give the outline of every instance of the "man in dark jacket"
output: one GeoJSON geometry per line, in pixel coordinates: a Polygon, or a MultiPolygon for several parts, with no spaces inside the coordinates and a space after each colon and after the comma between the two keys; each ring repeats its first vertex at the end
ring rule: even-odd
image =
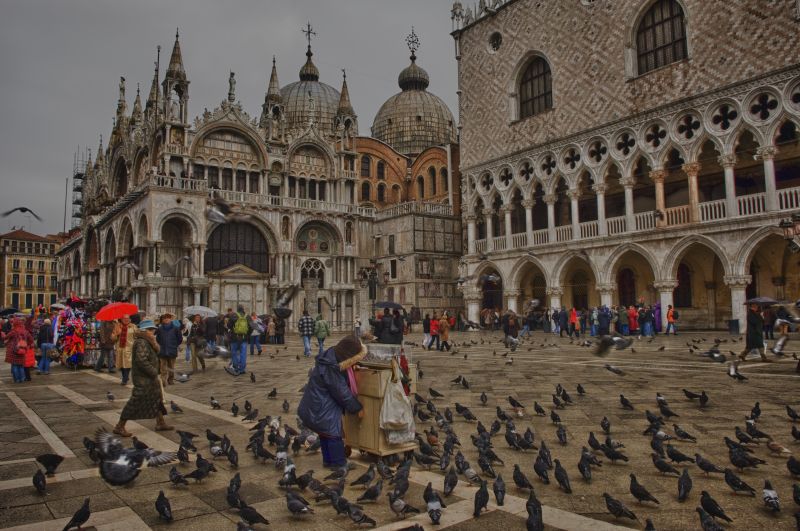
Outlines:
{"type": "Polygon", "coordinates": [[[598,327],[600,336],[605,336],[609,335],[609,330],[611,319],[611,315],[609,309],[605,306],[600,308],[598,315],[598,327]]]}
{"type": "Polygon", "coordinates": [[[183,338],[180,325],[175,322],[171,314],[167,313],[160,316],[160,324],[155,334],[156,340],[160,348],[158,353],[159,365],[159,372],[163,385],[174,384],[174,372],[175,362],[179,348],[183,338]]]}
{"type": "MultiPolygon", "coordinates": [[[[379,339],[377,340],[381,343],[390,344],[396,343],[395,338],[395,333],[392,332],[392,328],[396,328],[395,320],[390,313],[388,308],[384,308],[384,313],[380,320],[370,319],[370,323],[374,328],[374,333],[379,339]]],[[[438,347],[438,341],[437,343],[437,349],[438,347]]]]}
{"type": "Polygon", "coordinates": [[[319,434],[324,467],[340,467],[346,464],[342,418],[343,413],[359,414],[359,418],[363,418],[363,407],[349,386],[346,371],[352,367],[366,355],[366,349],[355,336],[347,336],[334,346],[317,356],[297,412],[304,425],[319,434]]]}
{"type": "Polygon", "coordinates": [[[564,307],[559,311],[558,315],[559,333],[559,337],[562,337],[565,332],[569,335],[568,314],[564,307]]]}
{"type": "Polygon", "coordinates": [[[217,316],[209,316],[204,321],[204,329],[207,348],[212,352],[216,346],[217,336],[218,332],[219,320],[217,316]]]}
{"type": "Polygon", "coordinates": [[[311,351],[311,338],[314,334],[315,322],[313,318],[309,314],[307,310],[303,310],[303,315],[298,322],[298,330],[304,345],[304,357],[310,357],[311,351]]]}
{"type": "Polygon", "coordinates": [[[431,340],[430,331],[430,315],[426,313],[424,318],[422,322],[424,335],[423,342],[423,348],[427,348],[431,340]]]}
{"type": "Polygon", "coordinates": [[[93,369],[97,372],[101,371],[106,360],[109,374],[115,372],[115,357],[113,351],[115,343],[111,336],[115,325],[115,321],[104,321],[100,323],[99,336],[100,353],[93,369]]]}
{"type": "Polygon", "coordinates": [[[753,350],[757,350],[763,362],[770,362],[765,353],[763,333],[763,319],[760,313],[760,307],[756,304],[751,304],[748,309],[747,316],[746,347],[739,356],[740,361],[745,361],[748,354],[753,350]]]}

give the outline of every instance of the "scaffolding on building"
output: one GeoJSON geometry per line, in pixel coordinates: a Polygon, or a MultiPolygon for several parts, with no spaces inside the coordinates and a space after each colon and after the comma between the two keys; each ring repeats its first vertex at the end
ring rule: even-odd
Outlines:
{"type": "Polygon", "coordinates": [[[86,167],[89,156],[89,149],[75,151],[74,158],[72,176],[72,202],[71,227],[74,228],[80,225],[83,214],[83,196],[86,167]]]}

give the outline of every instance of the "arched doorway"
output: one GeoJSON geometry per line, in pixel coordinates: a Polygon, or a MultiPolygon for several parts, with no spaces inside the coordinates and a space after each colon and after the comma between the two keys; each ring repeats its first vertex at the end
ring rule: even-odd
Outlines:
{"type": "Polygon", "coordinates": [[[616,283],[617,293],[617,304],[623,305],[627,307],[642,302],[649,305],[659,304],[658,295],[653,287],[655,275],[650,261],[637,251],[632,249],[624,252],[612,264],[610,279],[616,283]]]}
{"type": "Polygon", "coordinates": [[[541,311],[546,304],[546,284],[545,275],[541,268],[531,261],[522,266],[519,275],[519,286],[522,304],[517,306],[521,311],[534,299],[538,299],[539,303],[538,307],[541,311]]]}
{"type": "Polygon", "coordinates": [[[579,310],[587,309],[599,305],[599,296],[596,290],[596,278],[587,260],[578,256],[573,256],[564,266],[561,271],[560,277],[560,282],[563,289],[562,306],[574,307],[579,310]]]}
{"type": "Polygon", "coordinates": [[[619,299],[619,304],[623,306],[628,307],[636,303],[636,292],[634,272],[630,268],[626,267],[619,270],[617,274],[617,291],[619,299]]]}
{"type": "Polygon", "coordinates": [[[589,277],[585,271],[581,270],[574,272],[570,278],[570,282],[572,294],[571,298],[572,306],[577,309],[588,309],[589,305],[589,277]]]}
{"type": "Polygon", "coordinates": [[[480,276],[478,280],[482,295],[482,300],[481,309],[496,310],[502,311],[504,307],[503,300],[503,283],[502,278],[496,269],[491,268],[484,271],[480,276]]]}
{"type": "Polygon", "coordinates": [[[681,321],[686,329],[721,329],[727,327],[727,320],[731,318],[732,312],[730,290],[724,281],[725,267],[715,252],[708,246],[698,242],[690,245],[682,251],[671,272],[678,281],[678,285],[673,292],[673,305],[680,310],[681,321]]]}

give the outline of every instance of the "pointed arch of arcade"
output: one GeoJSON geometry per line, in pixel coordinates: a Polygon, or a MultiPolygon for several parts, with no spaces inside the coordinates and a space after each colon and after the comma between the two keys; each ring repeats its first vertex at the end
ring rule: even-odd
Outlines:
{"type": "Polygon", "coordinates": [[[257,133],[235,122],[229,121],[212,122],[203,127],[198,130],[194,138],[190,147],[190,153],[191,157],[195,157],[198,148],[202,145],[205,137],[214,132],[218,132],[226,130],[234,132],[246,138],[259,155],[259,162],[262,168],[267,168],[268,155],[264,145],[257,133]]]}
{"type": "Polygon", "coordinates": [[[631,243],[627,243],[614,250],[607,260],[603,269],[608,276],[603,281],[616,287],[616,303],[628,306],[633,305],[647,289],[656,280],[659,269],[658,263],[651,253],[641,246],[631,243]]]}
{"type": "Polygon", "coordinates": [[[730,262],[727,254],[719,244],[710,238],[700,235],[692,235],[683,239],[676,243],[667,255],[663,263],[660,277],[670,279],[676,276],[678,267],[687,250],[692,246],[698,244],[709,249],[720,261],[723,267],[725,276],[732,274],[730,262]]]}
{"type": "Polygon", "coordinates": [[[476,288],[481,292],[481,310],[499,308],[502,310],[504,306],[503,301],[505,280],[502,271],[497,265],[489,261],[485,261],[474,271],[476,288]],[[500,280],[496,282],[487,282],[481,280],[482,275],[496,274],[500,280]]]}

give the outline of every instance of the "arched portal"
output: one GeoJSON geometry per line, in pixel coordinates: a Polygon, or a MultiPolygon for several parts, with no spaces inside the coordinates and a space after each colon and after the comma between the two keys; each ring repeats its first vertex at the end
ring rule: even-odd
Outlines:
{"type": "Polygon", "coordinates": [[[546,290],[547,286],[545,273],[538,265],[532,262],[528,262],[520,268],[519,278],[519,288],[523,303],[517,307],[521,309],[529,304],[531,300],[536,299],[540,300],[540,305],[544,305],[546,298],[546,290]]]}
{"type": "Polygon", "coordinates": [[[561,285],[564,291],[562,301],[562,306],[567,306],[582,310],[599,305],[599,297],[596,290],[596,285],[597,281],[590,265],[587,261],[576,256],[572,256],[562,269],[561,278],[561,285]]]}
{"type": "Polygon", "coordinates": [[[674,306],[679,309],[684,328],[706,329],[725,328],[727,320],[731,318],[732,313],[730,289],[724,284],[725,268],[719,256],[709,247],[699,242],[695,242],[683,249],[669,272],[677,279],[678,284],[673,293],[674,306]]]}
{"type": "Polygon", "coordinates": [[[495,310],[502,311],[504,307],[503,300],[503,283],[502,278],[497,270],[493,268],[487,268],[480,276],[478,280],[479,286],[482,292],[482,297],[481,310],[495,310]]]}
{"type": "Polygon", "coordinates": [[[112,193],[115,198],[124,196],[128,189],[128,172],[125,160],[121,156],[115,164],[113,176],[113,188],[112,193]]]}
{"type": "Polygon", "coordinates": [[[206,272],[214,272],[223,270],[236,265],[243,265],[256,272],[265,274],[270,272],[268,245],[265,237],[256,227],[248,223],[239,222],[235,223],[227,223],[216,227],[209,237],[205,255],[204,267],[206,272]]]}
{"type": "Polygon", "coordinates": [[[654,263],[637,251],[632,249],[624,252],[615,259],[611,267],[610,281],[616,283],[617,304],[628,306],[634,305],[643,300],[647,304],[651,305],[658,302],[656,293],[653,285],[655,278],[655,273],[653,269],[654,263]]]}

